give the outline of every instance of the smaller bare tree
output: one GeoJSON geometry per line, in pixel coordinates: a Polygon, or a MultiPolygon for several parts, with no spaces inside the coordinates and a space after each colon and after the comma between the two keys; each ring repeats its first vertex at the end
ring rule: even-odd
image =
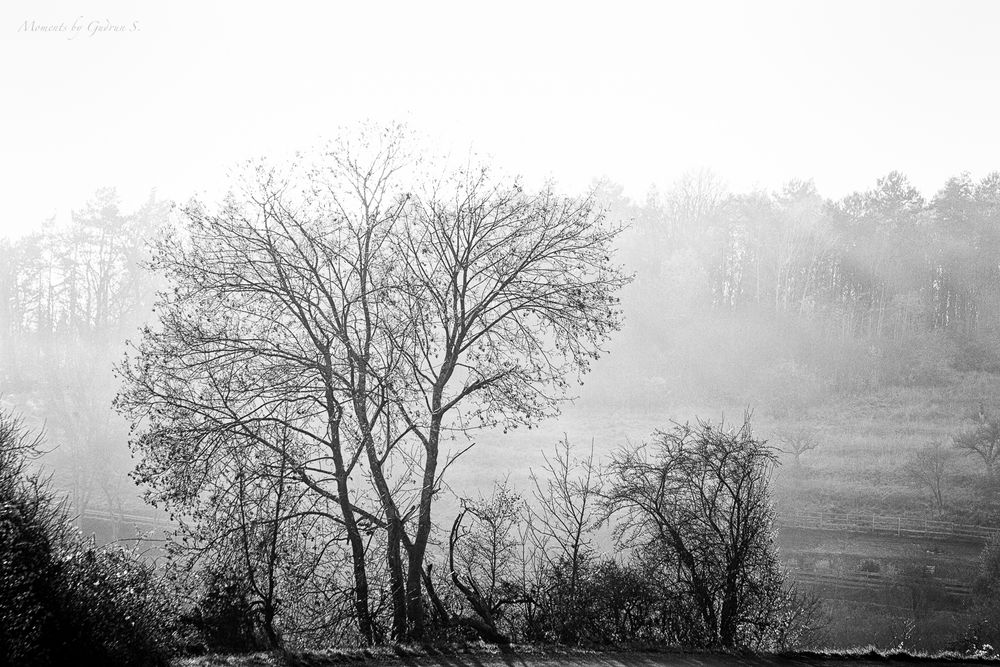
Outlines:
{"type": "Polygon", "coordinates": [[[820,442],[817,437],[814,429],[807,427],[801,427],[785,431],[779,434],[778,438],[782,445],[781,451],[792,455],[795,468],[801,468],[801,455],[808,451],[815,450],[820,446],[820,442]]]}
{"type": "Polygon", "coordinates": [[[434,587],[430,567],[423,574],[423,580],[435,609],[446,624],[473,629],[485,641],[497,644],[510,644],[510,638],[502,629],[504,610],[509,606],[523,603],[525,599],[521,578],[522,571],[521,560],[527,511],[523,499],[505,482],[495,484],[493,495],[488,499],[464,500],[450,532],[447,557],[450,578],[474,614],[468,615],[450,610],[439,597],[434,587]]]}
{"type": "Polygon", "coordinates": [[[571,643],[578,641],[581,628],[579,596],[584,570],[593,557],[590,535],[600,526],[597,503],[601,490],[598,470],[595,464],[593,441],[586,458],[577,458],[566,435],[556,446],[551,456],[543,454],[545,462],[541,477],[532,471],[531,476],[536,504],[532,509],[532,536],[536,553],[540,554],[542,573],[551,582],[565,580],[564,588],[551,583],[541,603],[549,608],[548,614],[561,641],[571,643]]]}
{"type": "Polygon", "coordinates": [[[943,494],[946,475],[950,466],[951,452],[942,446],[940,442],[935,442],[915,451],[904,466],[907,476],[914,485],[927,490],[930,494],[939,513],[943,512],[944,507],[943,494]]]}
{"type": "Polygon", "coordinates": [[[987,423],[987,414],[984,403],[983,401],[979,401],[977,411],[970,416],[975,422],[982,425],[987,423]]]}
{"type": "Polygon", "coordinates": [[[684,612],[691,643],[707,647],[740,647],[763,646],[773,641],[774,631],[785,615],[784,603],[786,588],[774,545],[773,514],[770,492],[771,473],[776,462],[773,448],[752,435],[749,412],[738,429],[699,421],[696,425],[677,424],[669,431],[656,431],[654,443],[627,447],[616,452],[608,468],[607,489],[602,496],[606,517],[615,514],[621,518],[615,531],[619,546],[646,546],[663,561],[659,566],[669,577],[662,582],[689,606],[684,612]]]}
{"type": "Polygon", "coordinates": [[[22,418],[0,406],[0,481],[14,480],[19,477],[29,477],[30,463],[44,453],[42,447],[43,437],[41,433],[30,436],[22,418]]]}
{"type": "Polygon", "coordinates": [[[987,474],[991,477],[995,474],[995,468],[1000,456],[1000,418],[986,416],[984,421],[978,421],[976,426],[954,437],[954,446],[967,455],[978,456],[982,459],[987,474]]]}
{"type": "Polygon", "coordinates": [[[586,458],[577,459],[566,436],[554,448],[551,458],[544,453],[543,478],[531,471],[536,506],[532,511],[534,533],[551,564],[560,558],[571,567],[571,580],[575,586],[583,562],[589,555],[591,548],[589,535],[599,526],[596,504],[601,488],[594,460],[594,449],[593,442],[586,458]]]}

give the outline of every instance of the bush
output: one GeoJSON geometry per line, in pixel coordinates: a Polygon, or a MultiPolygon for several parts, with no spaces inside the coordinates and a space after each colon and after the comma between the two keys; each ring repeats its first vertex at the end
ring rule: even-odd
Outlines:
{"type": "Polygon", "coordinates": [[[231,574],[210,568],[200,574],[205,586],[191,614],[185,616],[185,621],[195,632],[197,641],[206,652],[245,653],[268,649],[266,641],[256,630],[256,613],[251,603],[248,585],[231,574]]]}
{"type": "Polygon", "coordinates": [[[130,550],[112,547],[96,547],[93,542],[82,541],[76,538],[62,549],[60,555],[64,567],[62,583],[65,588],[64,602],[67,616],[75,620],[69,624],[76,626],[75,653],[82,647],[103,664],[116,665],[163,665],[170,650],[173,613],[167,594],[153,567],[130,550]]]}
{"type": "Polygon", "coordinates": [[[658,580],[649,576],[634,564],[621,564],[612,560],[606,560],[598,566],[589,582],[589,592],[593,605],[587,629],[589,636],[600,639],[603,643],[616,644],[632,641],[675,641],[684,637],[671,636],[663,637],[663,622],[669,619],[675,621],[684,618],[685,614],[661,613],[666,609],[671,609],[673,602],[657,584],[658,580]]]}
{"type": "Polygon", "coordinates": [[[881,572],[881,566],[879,562],[871,559],[863,559],[858,566],[858,570],[864,573],[877,574],[881,572]]]}
{"type": "Polygon", "coordinates": [[[984,547],[980,554],[976,577],[973,583],[973,594],[980,599],[995,599],[1000,591],[1000,536],[994,534],[984,547]]]}
{"type": "Polygon", "coordinates": [[[29,440],[18,421],[0,412],[0,654],[11,664],[33,666],[73,664],[128,665],[165,665],[170,654],[171,618],[167,596],[152,567],[127,550],[97,548],[92,541],[83,540],[42,480],[26,473],[26,461],[37,454],[37,440],[29,440]]]}
{"type": "Polygon", "coordinates": [[[983,620],[978,622],[971,624],[964,630],[949,644],[948,649],[973,657],[994,660],[1000,658],[1000,654],[996,647],[1000,645],[997,641],[1000,637],[995,622],[990,620],[983,620]]]}
{"type": "Polygon", "coordinates": [[[621,563],[612,559],[593,558],[587,560],[578,575],[579,579],[575,587],[570,582],[570,563],[564,559],[556,562],[547,574],[548,586],[542,594],[533,596],[536,606],[532,615],[525,620],[523,635],[526,640],[573,645],[619,645],[634,642],[655,642],[684,643],[687,634],[679,628],[688,614],[682,612],[683,600],[671,596],[661,585],[662,574],[652,572],[636,560],[621,563]]]}
{"type": "Polygon", "coordinates": [[[14,487],[7,475],[3,475],[3,486],[0,490],[0,655],[6,655],[12,664],[34,665],[55,664],[61,656],[58,644],[62,641],[58,584],[59,564],[53,537],[60,528],[42,503],[32,500],[25,489],[14,487]]]}
{"type": "Polygon", "coordinates": [[[997,650],[1000,645],[1000,606],[997,595],[1000,590],[1000,537],[994,535],[985,546],[980,555],[976,576],[973,582],[973,601],[970,612],[976,620],[954,639],[949,648],[967,655],[994,659],[998,657],[997,650]]]}

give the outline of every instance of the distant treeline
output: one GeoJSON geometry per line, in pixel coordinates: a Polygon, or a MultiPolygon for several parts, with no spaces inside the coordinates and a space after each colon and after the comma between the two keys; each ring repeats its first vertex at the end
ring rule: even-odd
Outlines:
{"type": "Polygon", "coordinates": [[[97,192],[92,200],[73,212],[69,224],[57,226],[54,221],[48,221],[35,232],[14,240],[0,238],[0,335],[5,342],[28,334],[39,343],[56,336],[69,340],[114,338],[140,325],[148,314],[154,294],[153,281],[143,265],[149,254],[145,243],[165,219],[171,204],[152,198],[134,212],[123,211],[115,190],[105,189],[97,192]]]}
{"type": "MultiPolygon", "coordinates": [[[[1000,312],[1000,172],[975,180],[966,174],[948,180],[937,194],[927,200],[898,172],[889,173],[870,189],[835,201],[824,198],[810,181],[792,181],[776,192],[729,193],[709,171],[685,175],[664,194],[652,192],[642,204],[628,200],[614,184],[597,188],[610,217],[632,223],[620,240],[619,259],[637,278],[624,294],[625,329],[612,345],[613,358],[597,366],[588,394],[639,409],[685,401],[751,404],[780,411],[808,405],[832,391],[864,392],[888,385],[942,385],[954,371],[1000,371],[1000,351],[996,335],[1000,312]]],[[[170,204],[152,198],[133,212],[123,211],[113,190],[103,190],[73,215],[70,225],[45,224],[35,234],[0,242],[0,386],[6,400],[35,405],[48,416],[50,428],[79,440],[108,440],[105,424],[79,424],[86,415],[110,415],[103,405],[111,399],[110,367],[122,354],[122,344],[150,314],[157,280],[142,267],[148,252],[145,242],[166,221],[170,204]],[[99,411],[71,404],[99,399],[99,411]]],[[[83,506],[94,484],[83,478],[67,482],[78,489],[83,506]]],[[[97,450],[81,442],[78,451],[97,450]]]]}
{"type": "Polygon", "coordinates": [[[685,175],[665,196],[653,192],[642,206],[626,201],[614,187],[605,187],[602,195],[615,215],[633,220],[621,259],[637,275],[626,305],[626,354],[637,353],[648,376],[643,392],[655,389],[743,400],[775,394],[872,389],[885,385],[940,384],[951,370],[999,370],[1000,360],[994,340],[1000,314],[1000,172],[976,181],[966,174],[951,179],[928,201],[897,171],[878,180],[873,188],[834,201],[823,198],[811,181],[793,181],[777,192],[728,193],[709,172],[685,175]]]}
{"type": "Polygon", "coordinates": [[[114,189],[104,189],[73,213],[67,225],[48,221],[32,233],[13,240],[0,238],[0,402],[21,411],[37,428],[44,424],[54,450],[46,462],[53,468],[57,485],[70,493],[73,510],[81,513],[94,506],[117,513],[138,501],[126,473],[131,469],[127,445],[128,425],[110,410],[115,388],[113,365],[124,355],[124,343],[150,315],[157,285],[153,275],[144,266],[149,254],[146,242],[166,220],[171,205],[152,196],[134,211],[124,210],[114,189]]]}

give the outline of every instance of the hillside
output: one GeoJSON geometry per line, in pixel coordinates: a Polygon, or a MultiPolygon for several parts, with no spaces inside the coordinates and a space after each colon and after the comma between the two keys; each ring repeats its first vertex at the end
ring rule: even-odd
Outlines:
{"type": "MultiPolygon", "coordinates": [[[[980,401],[1000,411],[1000,375],[954,372],[946,385],[925,387],[888,387],[864,396],[830,396],[796,414],[779,417],[765,411],[753,412],[754,432],[781,448],[780,433],[795,428],[813,429],[820,447],[804,454],[797,469],[790,455],[781,453],[781,464],[775,472],[774,489],[777,511],[827,511],[941,518],[962,523],[992,525],[1000,514],[997,495],[975,459],[955,451],[949,460],[944,488],[944,513],[939,517],[927,492],[916,486],[906,473],[905,464],[913,451],[936,440],[951,448],[951,436],[967,428],[980,401]]],[[[747,405],[709,406],[678,405],[646,410],[608,409],[585,394],[577,404],[568,406],[561,416],[532,429],[518,429],[506,434],[485,431],[474,438],[476,445],[450,470],[450,485],[458,495],[473,495],[506,477],[526,491],[530,467],[537,470],[544,463],[542,454],[565,435],[582,453],[593,444],[597,458],[607,457],[624,442],[647,440],[654,430],[669,426],[670,422],[701,419],[737,421],[747,405]]],[[[464,444],[455,440],[452,450],[459,451],[464,444]]]]}
{"type": "MultiPolygon", "coordinates": [[[[906,518],[996,527],[1000,513],[998,495],[977,460],[952,450],[951,436],[968,427],[979,402],[1000,408],[1000,375],[954,372],[945,386],[886,388],[865,396],[836,396],[807,408],[802,414],[779,417],[766,411],[754,414],[755,432],[778,443],[779,433],[804,427],[815,432],[819,447],[802,455],[800,467],[784,452],[773,481],[778,517],[804,512],[816,512],[906,518]],[[936,440],[950,448],[943,488],[944,511],[937,511],[927,490],[915,483],[906,469],[914,451],[936,440]]],[[[976,571],[982,541],[952,541],[839,532],[782,529],[777,536],[782,565],[806,589],[821,597],[830,622],[828,640],[831,647],[873,645],[885,648],[935,649],[946,645],[975,620],[968,610],[971,600],[968,591],[976,571]],[[906,577],[926,570],[934,567],[928,580],[914,583],[906,577]],[[951,585],[963,588],[964,596],[944,590],[951,585]]],[[[565,434],[584,454],[592,444],[597,458],[607,458],[621,443],[645,440],[652,432],[673,420],[741,418],[741,406],[716,407],[680,406],[654,411],[616,411],[606,414],[586,398],[540,428],[501,434],[481,434],[476,445],[452,469],[451,486],[457,496],[486,494],[494,481],[506,479],[530,499],[529,469],[539,470],[544,463],[542,456],[565,434]]],[[[438,510],[447,515],[454,501],[445,498],[438,510]]]]}

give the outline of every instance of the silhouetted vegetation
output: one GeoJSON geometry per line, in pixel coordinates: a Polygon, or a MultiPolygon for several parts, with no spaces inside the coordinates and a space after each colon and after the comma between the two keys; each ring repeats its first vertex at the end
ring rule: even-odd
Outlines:
{"type": "MultiPolygon", "coordinates": [[[[135,212],[122,212],[113,191],[101,191],[62,228],[50,227],[0,247],[0,375],[4,399],[47,421],[59,449],[48,459],[76,514],[96,507],[122,515],[135,492],[124,477],[127,425],[104,409],[115,391],[110,371],[128,336],[149,317],[158,285],[157,323],[144,328],[123,368],[118,406],[134,423],[135,478],[176,523],[161,571],[131,552],[97,546],[70,531],[53,491],[28,469],[37,448],[6,418],[2,513],[5,600],[3,638],[12,655],[57,661],[70,642],[108,660],[161,661],[171,641],[193,651],[247,651],[288,647],[456,640],[602,645],[645,642],[727,649],[776,650],[815,643],[819,603],[789,582],[774,546],[775,506],[865,515],[927,520],[928,506],[943,519],[988,525],[996,522],[995,468],[1000,451],[995,375],[1000,374],[1000,175],[955,177],[927,200],[896,171],[840,201],[826,200],[809,181],[792,181],[776,192],[730,193],[710,173],[690,174],[665,193],[636,204],[607,183],[578,198],[559,196],[552,185],[533,190],[483,165],[436,173],[407,148],[406,132],[393,128],[346,137],[296,164],[253,163],[222,202],[192,202],[176,211],[152,198],[135,212]],[[585,405],[602,421],[614,410],[662,414],[754,404],[790,466],[775,474],[777,452],[749,430],[705,422],[674,426],[635,446],[608,437],[582,454],[564,437],[520,488],[508,478],[484,495],[450,498],[447,491],[473,435],[534,429],[558,411],[585,376],[591,378],[585,405]],[[586,374],[609,345],[616,363],[586,374]]],[[[903,642],[933,623],[933,611],[954,601],[921,555],[898,567],[869,558],[856,571],[888,582],[908,613],[903,642]]],[[[997,639],[992,544],[985,551],[963,650],[976,652],[997,639]]],[[[485,469],[475,476],[482,489],[506,470],[485,469]]]]}
{"type": "Polygon", "coordinates": [[[818,603],[786,582],[777,565],[768,484],[774,453],[752,435],[748,419],[738,430],[702,423],[657,434],[651,444],[622,449],[604,471],[596,470],[592,456],[578,459],[568,440],[562,440],[546,458],[547,467],[533,478],[535,504],[531,508],[507,482],[497,484],[491,497],[465,501],[451,529],[445,560],[457,595],[440,594],[446,582],[430,587],[438,619],[460,637],[478,637],[491,642],[551,642],[572,645],[626,645],[642,642],[684,646],[782,650],[814,641],[821,619],[818,603]],[[598,553],[594,547],[595,531],[603,524],[615,529],[616,555],[598,553]]]}
{"type": "MultiPolygon", "coordinates": [[[[391,639],[421,640],[425,631],[425,572],[435,498],[451,461],[442,449],[450,436],[488,428],[529,426],[554,413],[569,388],[568,376],[582,377],[621,321],[616,293],[629,279],[610,257],[619,226],[606,224],[592,196],[565,199],[548,187],[533,192],[481,165],[438,174],[416,171],[419,164],[399,127],[340,137],[310,163],[249,166],[220,206],[194,202],[184,209],[184,228],[158,243],[154,266],[166,274],[169,286],[158,302],[159,326],[144,328],[140,343],[122,370],[125,382],[117,404],[136,424],[137,478],[150,487],[150,497],[184,513],[199,507],[217,486],[241,488],[249,477],[268,485],[278,457],[290,496],[302,501],[287,517],[311,516],[325,562],[351,563],[352,583],[337,582],[352,599],[358,639],[369,644],[391,639]],[[392,607],[392,625],[381,627],[374,610],[384,602],[392,607]],[[388,578],[389,600],[380,600],[383,571],[388,578]]],[[[287,518],[282,509],[269,520],[274,531],[287,518]]]]}
{"type": "Polygon", "coordinates": [[[1000,647],[1000,536],[995,536],[983,549],[980,555],[977,572],[973,584],[974,603],[972,613],[976,620],[967,627],[954,641],[951,648],[965,653],[982,655],[997,658],[1000,647]]]}
{"type": "Polygon", "coordinates": [[[29,460],[36,455],[39,441],[30,439],[17,419],[0,412],[0,657],[6,665],[165,665],[172,649],[172,607],[164,586],[151,565],[132,552],[114,547],[98,547],[76,533],[61,505],[43,479],[29,471],[29,460]]]}
{"type": "Polygon", "coordinates": [[[682,425],[657,434],[652,444],[621,450],[610,464],[606,505],[609,516],[622,513],[622,521],[617,528],[619,542],[644,545],[646,555],[655,555],[656,579],[670,598],[676,600],[673,623],[682,623],[681,643],[705,646],[773,648],[780,638],[806,629],[781,627],[788,607],[795,604],[783,581],[773,543],[773,512],[769,489],[771,471],[776,461],[773,450],[752,434],[749,415],[738,430],[700,421],[696,426],[682,425]]]}

